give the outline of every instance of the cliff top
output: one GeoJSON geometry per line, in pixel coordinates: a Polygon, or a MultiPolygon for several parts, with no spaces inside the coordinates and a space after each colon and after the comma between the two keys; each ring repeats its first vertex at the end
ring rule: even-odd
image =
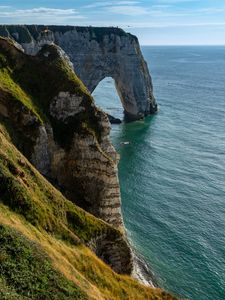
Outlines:
{"type": "Polygon", "coordinates": [[[47,25],[49,26],[43,25],[0,25],[0,36],[7,37],[12,37],[21,43],[27,43],[31,42],[32,38],[37,39],[40,33],[46,29],[48,29],[55,33],[55,32],[59,32],[63,34],[69,31],[75,30],[80,33],[85,33],[89,32],[93,39],[95,39],[100,42],[105,35],[110,35],[112,34],[131,38],[137,41],[137,38],[133,35],[124,31],[123,29],[116,27],[105,27],[83,26],[76,26],[54,25],[47,25]]]}

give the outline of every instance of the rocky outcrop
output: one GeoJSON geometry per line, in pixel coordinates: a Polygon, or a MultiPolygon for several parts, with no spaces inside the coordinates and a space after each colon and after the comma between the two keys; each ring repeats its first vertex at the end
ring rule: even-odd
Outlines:
{"type": "Polygon", "coordinates": [[[39,171],[55,184],[72,201],[92,214],[117,227],[121,227],[123,223],[121,213],[121,201],[117,167],[118,159],[117,154],[109,139],[110,125],[106,114],[96,107],[92,98],[84,86],[74,73],[67,59],[63,55],[62,51],[59,47],[52,45],[45,45],[36,57],[26,55],[2,38],[0,42],[1,50],[6,58],[10,57],[9,62],[13,72],[13,76],[10,69],[3,69],[9,79],[0,83],[0,117],[10,121],[15,138],[16,145],[36,167],[39,171]]]}
{"type": "Polygon", "coordinates": [[[106,77],[112,77],[115,81],[116,87],[124,109],[126,117],[130,120],[142,118],[144,116],[153,113],[157,111],[157,106],[153,94],[153,89],[151,79],[146,62],[144,61],[137,38],[131,34],[125,33],[122,29],[114,28],[81,27],[63,26],[49,26],[48,30],[43,26],[27,25],[29,26],[5,26],[0,27],[0,34],[14,38],[17,42],[21,44],[26,53],[34,55],[39,51],[43,44],[50,44],[55,43],[63,49],[69,57],[73,64],[77,74],[91,93],[101,81],[106,77]]]}
{"type": "MultiPolygon", "coordinates": [[[[6,124],[12,134],[11,138],[20,151],[30,160],[37,169],[67,196],[71,201],[115,227],[122,229],[121,232],[110,226],[105,233],[100,231],[88,243],[95,253],[113,268],[116,272],[130,274],[132,269],[132,258],[131,251],[123,234],[123,224],[121,212],[120,192],[117,167],[118,159],[117,154],[109,140],[110,125],[106,114],[96,107],[92,98],[82,83],[76,76],[67,60],[62,57],[61,49],[54,45],[45,45],[36,57],[27,56],[7,40],[0,38],[0,123],[6,124]],[[46,74],[42,78],[40,74],[46,74]]],[[[67,213],[67,223],[72,228],[77,228],[77,221],[81,227],[85,220],[79,220],[71,214],[67,213]]]]}
{"type": "Polygon", "coordinates": [[[96,254],[99,257],[109,265],[118,273],[127,274],[131,274],[133,269],[133,262],[131,259],[131,251],[129,251],[127,246],[128,246],[127,242],[120,235],[116,236],[107,234],[96,237],[89,242],[88,245],[96,254]]]}
{"type": "Polygon", "coordinates": [[[120,124],[123,122],[118,118],[116,118],[109,114],[107,114],[109,121],[111,124],[120,124]]]}
{"type": "Polygon", "coordinates": [[[58,149],[53,155],[51,169],[51,175],[53,178],[57,178],[58,185],[63,188],[67,197],[82,207],[96,216],[115,226],[122,226],[121,206],[120,197],[120,190],[118,181],[117,160],[117,154],[110,142],[108,136],[109,131],[106,131],[109,126],[107,118],[105,114],[99,111],[99,123],[103,130],[100,138],[100,142],[97,141],[95,134],[90,130],[84,126],[79,133],[75,132],[69,149],[58,149]]]}

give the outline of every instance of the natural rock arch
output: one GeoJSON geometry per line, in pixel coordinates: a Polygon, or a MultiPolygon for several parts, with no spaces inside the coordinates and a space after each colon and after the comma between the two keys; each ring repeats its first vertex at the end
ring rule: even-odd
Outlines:
{"type": "Polygon", "coordinates": [[[95,27],[50,26],[47,31],[45,26],[27,25],[29,26],[5,26],[4,30],[18,42],[20,43],[27,53],[32,54],[38,51],[43,42],[47,41],[56,43],[66,52],[73,64],[75,71],[91,93],[100,81],[106,77],[112,77],[115,81],[118,93],[120,97],[126,115],[131,119],[137,119],[149,114],[153,113],[158,109],[154,98],[151,78],[148,69],[147,65],[142,55],[139,44],[138,39],[134,36],[123,31],[122,29],[110,27],[105,28],[95,27]]]}
{"type": "Polygon", "coordinates": [[[151,113],[155,112],[157,108],[153,94],[152,82],[147,65],[143,58],[137,38],[119,29],[109,28],[102,29],[101,35],[96,38],[96,31],[101,30],[98,28],[86,28],[82,33],[76,28],[61,35],[55,33],[55,42],[64,49],[69,56],[74,66],[76,72],[91,93],[101,81],[107,77],[112,77],[115,81],[116,88],[126,115],[130,118],[134,119],[139,118],[151,113]]]}
{"type": "Polygon", "coordinates": [[[111,123],[118,123],[122,122],[124,109],[123,108],[119,95],[116,89],[115,82],[115,80],[111,77],[105,77],[96,87],[93,92],[92,95],[94,99],[96,106],[103,110],[104,112],[108,114],[111,123]]]}

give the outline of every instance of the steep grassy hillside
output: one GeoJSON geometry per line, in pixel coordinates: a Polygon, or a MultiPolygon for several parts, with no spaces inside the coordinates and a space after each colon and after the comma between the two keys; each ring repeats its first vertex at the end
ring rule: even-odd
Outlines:
{"type": "Polygon", "coordinates": [[[73,284],[53,268],[50,260],[42,249],[35,243],[26,238],[20,233],[7,226],[0,225],[0,242],[1,246],[0,255],[0,272],[4,275],[0,279],[0,293],[1,299],[5,298],[18,299],[25,299],[29,298],[46,299],[87,299],[89,298],[86,293],[81,290],[78,286],[73,284]]]}
{"type": "Polygon", "coordinates": [[[144,287],[129,277],[116,274],[95,255],[84,243],[101,232],[116,235],[122,234],[112,227],[90,215],[67,200],[43,177],[33,167],[11,142],[4,126],[1,125],[0,134],[0,255],[0,282],[2,299],[176,299],[161,290],[144,287]],[[71,224],[71,215],[73,216],[71,224]]]}

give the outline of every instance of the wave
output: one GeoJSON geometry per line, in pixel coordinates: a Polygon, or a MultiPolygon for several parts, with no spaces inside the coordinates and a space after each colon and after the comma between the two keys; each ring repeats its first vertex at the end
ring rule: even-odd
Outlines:
{"type": "Polygon", "coordinates": [[[133,266],[132,277],[136,279],[140,282],[147,286],[154,287],[156,288],[159,287],[156,277],[151,268],[144,258],[144,257],[139,254],[139,252],[137,255],[137,252],[131,244],[131,246],[133,257],[133,266]]]}

